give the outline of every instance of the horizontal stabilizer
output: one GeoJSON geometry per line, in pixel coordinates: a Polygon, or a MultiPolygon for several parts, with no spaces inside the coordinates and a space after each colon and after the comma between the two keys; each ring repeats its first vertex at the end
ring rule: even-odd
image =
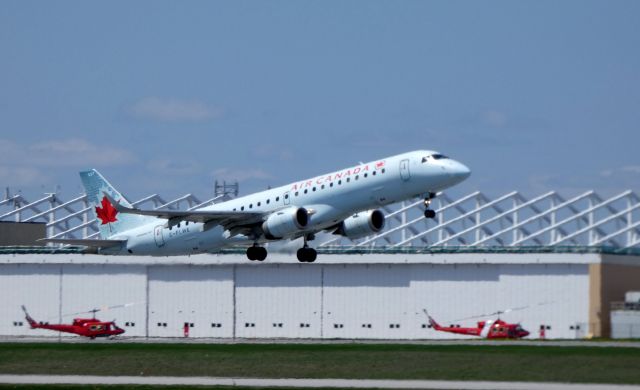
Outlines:
{"type": "Polygon", "coordinates": [[[127,241],[125,240],[120,240],[98,239],[74,239],[52,238],[44,238],[37,241],[40,241],[50,243],[57,243],[71,245],[83,246],[101,248],[105,248],[119,246],[127,241]]]}
{"type": "Polygon", "coordinates": [[[113,206],[119,213],[132,214],[147,216],[153,216],[170,220],[181,221],[179,220],[205,223],[210,222],[217,223],[226,227],[233,224],[244,225],[261,222],[266,214],[262,212],[234,211],[215,211],[193,210],[189,211],[171,210],[143,210],[123,205],[116,201],[108,194],[104,192],[104,196],[110,201],[113,206]]]}

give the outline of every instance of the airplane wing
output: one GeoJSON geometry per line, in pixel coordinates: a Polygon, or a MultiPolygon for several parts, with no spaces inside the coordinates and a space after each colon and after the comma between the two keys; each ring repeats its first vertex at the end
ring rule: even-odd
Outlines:
{"type": "Polygon", "coordinates": [[[50,243],[57,243],[71,245],[77,245],[91,247],[95,247],[104,248],[118,246],[126,242],[126,240],[95,239],[74,239],[52,238],[43,238],[36,241],[40,241],[50,243]]]}
{"type": "Polygon", "coordinates": [[[225,229],[232,229],[236,227],[256,224],[262,221],[265,215],[263,212],[227,211],[206,211],[194,210],[190,211],[172,210],[144,210],[121,205],[105,192],[104,194],[118,212],[148,216],[153,216],[170,220],[179,221],[185,221],[205,223],[216,223],[225,227],[225,229]]]}

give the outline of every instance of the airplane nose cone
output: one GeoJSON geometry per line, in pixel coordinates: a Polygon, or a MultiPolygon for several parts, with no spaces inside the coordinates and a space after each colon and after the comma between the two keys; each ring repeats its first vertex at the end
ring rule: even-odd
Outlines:
{"type": "Polygon", "coordinates": [[[470,176],[471,172],[471,171],[468,167],[461,163],[456,161],[450,169],[450,175],[455,178],[456,182],[461,182],[470,176]]]}

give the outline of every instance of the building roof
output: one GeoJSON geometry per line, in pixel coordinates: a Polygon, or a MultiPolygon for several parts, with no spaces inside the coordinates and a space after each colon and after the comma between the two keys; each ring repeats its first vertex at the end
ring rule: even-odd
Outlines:
{"type": "MultiPolygon", "coordinates": [[[[603,247],[529,247],[507,248],[498,247],[490,248],[484,247],[478,248],[460,247],[434,248],[416,248],[388,249],[382,248],[368,249],[324,248],[319,251],[318,260],[312,265],[335,264],[470,264],[618,264],[640,266],[640,253],[622,252],[616,249],[603,247]]],[[[284,264],[299,264],[303,266],[311,265],[298,263],[294,253],[280,252],[271,252],[265,262],[248,261],[243,250],[240,249],[217,254],[205,254],[186,256],[153,257],[149,256],[111,256],[95,254],[82,254],[77,247],[60,249],[54,248],[13,247],[0,249],[0,263],[7,264],[91,264],[95,265],[118,264],[143,265],[243,265],[256,266],[284,264]]]]}

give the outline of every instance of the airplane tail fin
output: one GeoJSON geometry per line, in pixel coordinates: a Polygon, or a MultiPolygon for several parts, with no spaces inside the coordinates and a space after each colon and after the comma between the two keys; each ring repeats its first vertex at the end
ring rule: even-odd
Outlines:
{"type": "Polygon", "coordinates": [[[25,314],[25,318],[31,327],[32,328],[36,328],[38,324],[28,313],[25,306],[23,304],[21,307],[25,314]]]}
{"type": "Polygon", "coordinates": [[[109,197],[119,203],[127,207],[131,207],[130,202],[121,194],[95,169],[80,172],[80,177],[86,193],[88,202],[92,207],[99,222],[100,236],[102,239],[106,239],[124,231],[155,221],[155,217],[144,216],[120,213],[116,209],[111,203],[109,197]]]}

